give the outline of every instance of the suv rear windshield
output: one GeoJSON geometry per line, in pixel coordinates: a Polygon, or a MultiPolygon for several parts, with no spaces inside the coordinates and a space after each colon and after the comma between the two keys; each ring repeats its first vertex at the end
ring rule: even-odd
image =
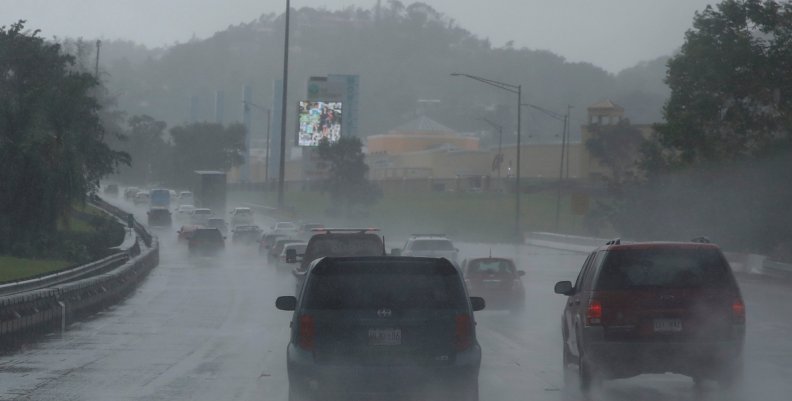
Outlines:
{"type": "Polygon", "coordinates": [[[634,249],[612,250],[608,252],[598,278],[596,288],[600,290],[612,290],[654,288],[720,288],[732,286],[733,282],[727,263],[720,252],[715,249],[689,248],[656,248],[652,249],[634,249]]]}
{"type": "Polygon", "coordinates": [[[456,271],[452,266],[431,261],[378,261],[369,262],[353,261],[336,261],[326,264],[321,264],[312,270],[308,286],[305,293],[304,308],[315,310],[369,309],[390,308],[395,310],[414,309],[465,309],[466,300],[461,282],[456,271]]]}
{"type": "Polygon", "coordinates": [[[477,274],[496,274],[498,275],[513,274],[516,269],[511,261],[500,259],[477,259],[469,262],[467,268],[468,274],[476,275],[477,274]]]}
{"type": "Polygon", "coordinates": [[[374,234],[319,234],[313,236],[310,240],[307,252],[309,261],[323,257],[334,256],[380,256],[383,252],[383,245],[380,237],[374,234]]]}
{"type": "Polygon", "coordinates": [[[444,240],[440,239],[436,240],[422,240],[415,240],[411,246],[411,250],[416,251],[451,251],[455,250],[453,244],[448,240],[444,240]]]}

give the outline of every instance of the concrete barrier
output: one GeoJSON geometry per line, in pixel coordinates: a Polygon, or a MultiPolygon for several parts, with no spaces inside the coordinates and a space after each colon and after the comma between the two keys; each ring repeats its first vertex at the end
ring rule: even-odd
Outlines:
{"type": "MultiPolygon", "coordinates": [[[[45,283],[47,288],[40,288],[27,283],[18,288],[14,293],[0,297],[0,348],[6,350],[16,348],[19,344],[30,341],[35,335],[60,330],[65,330],[70,323],[99,311],[118,302],[131,293],[159,263],[159,245],[157,239],[145,230],[144,226],[136,223],[135,232],[137,239],[128,248],[119,254],[76,268],[78,273],[53,278],[46,276],[39,278],[38,284],[45,283]]],[[[126,216],[126,212],[101,200],[97,204],[107,212],[121,219],[126,216]]]]}

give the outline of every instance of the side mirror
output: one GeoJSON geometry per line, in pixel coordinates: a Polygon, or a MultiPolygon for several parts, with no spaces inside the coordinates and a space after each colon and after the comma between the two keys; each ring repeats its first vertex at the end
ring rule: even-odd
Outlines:
{"type": "Polygon", "coordinates": [[[402,252],[402,249],[398,248],[394,248],[392,249],[391,250],[391,256],[401,256],[402,252]]]}
{"type": "Polygon", "coordinates": [[[470,297],[471,305],[473,309],[473,311],[481,311],[481,310],[485,309],[486,303],[483,297],[470,297]]]}
{"type": "Polygon", "coordinates": [[[574,294],[574,288],[571,282],[569,281],[560,281],[555,284],[554,291],[557,294],[565,295],[569,296],[574,294]]]}
{"type": "Polygon", "coordinates": [[[295,296],[281,296],[276,299],[276,308],[280,310],[287,311],[293,311],[296,309],[296,305],[297,301],[295,296]]]}
{"type": "Polygon", "coordinates": [[[286,252],[286,263],[292,264],[297,262],[297,253],[296,249],[287,249],[286,252]]]}
{"type": "Polygon", "coordinates": [[[525,276],[526,274],[526,272],[522,270],[518,270],[517,273],[518,276],[521,277],[525,276]]]}

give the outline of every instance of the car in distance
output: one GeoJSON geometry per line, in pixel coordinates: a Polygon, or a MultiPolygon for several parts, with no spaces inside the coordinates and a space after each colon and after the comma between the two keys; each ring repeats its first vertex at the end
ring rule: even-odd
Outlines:
{"type": "Polygon", "coordinates": [[[215,217],[213,218],[208,218],[206,226],[210,228],[216,228],[220,230],[223,235],[226,235],[228,231],[228,225],[224,219],[215,217]]]}
{"type": "MultiPolygon", "coordinates": [[[[374,228],[326,228],[319,230],[314,230],[315,234],[310,238],[303,257],[298,266],[293,271],[296,281],[295,293],[299,294],[310,265],[314,260],[325,257],[360,256],[383,256],[386,252],[383,238],[379,235],[379,230],[374,228]]],[[[288,260],[289,263],[296,263],[296,260],[288,260]]]]}
{"type": "Polygon", "coordinates": [[[259,254],[262,255],[268,254],[269,251],[274,244],[277,239],[283,238],[287,238],[287,236],[283,234],[266,233],[261,236],[259,243],[259,254]]]}
{"type": "Polygon", "coordinates": [[[291,222],[276,222],[271,228],[271,232],[274,233],[282,234],[290,236],[295,236],[299,227],[295,223],[291,222]]]}
{"type": "Polygon", "coordinates": [[[172,227],[172,221],[171,212],[167,208],[161,207],[152,207],[147,213],[147,222],[148,226],[153,227],[172,227]]]}
{"type": "Polygon", "coordinates": [[[445,258],[456,264],[457,262],[459,251],[445,234],[412,234],[405,244],[401,251],[402,256],[440,257],[445,258]]]}
{"type": "Polygon", "coordinates": [[[191,214],[195,209],[194,205],[184,204],[176,207],[175,212],[176,219],[180,221],[185,221],[189,220],[191,214]]]}
{"type": "Polygon", "coordinates": [[[238,207],[230,212],[231,216],[231,226],[234,227],[238,225],[251,225],[255,224],[253,211],[247,207],[238,207]]]}
{"type": "Polygon", "coordinates": [[[290,242],[284,244],[280,253],[277,260],[277,267],[282,268],[290,267],[287,257],[292,252],[296,263],[299,263],[304,255],[307,246],[307,242],[290,242]]]}
{"type": "Polygon", "coordinates": [[[466,284],[471,295],[482,297],[487,301],[488,309],[506,309],[516,312],[523,310],[525,305],[525,292],[521,277],[525,275],[524,271],[516,269],[514,261],[508,258],[488,257],[486,258],[477,258],[466,260],[463,264],[463,270],[466,284]]]}
{"type": "Polygon", "coordinates": [[[268,262],[276,261],[280,255],[283,251],[284,247],[288,244],[302,243],[304,241],[294,238],[283,237],[275,240],[268,253],[268,262]]]}
{"type": "Polygon", "coordinates": [[[140,189],[136,187],[127,187],[124,192],[124,198],[127,200],[133,200],[135,196],[139,191],[140,193],[140,189]]]}
{"type": "Polygon", "coordinates": [[[213,213],[211,209],[205,208],[196,208],[189,214],[190,218],[190,222],[193,224],[207,225],[209,218],[213,217],[213,213]]]}
{"type": "Polygon", "coordinates": [[[555,292],[569,297],[562,318],[563,354],[565,377],[570,379],[574,368],[581,389],[585,392],[602,379],[626,378],[645,373],[676,373],[691,376],[696,384],[711,378],[727,387],[739,380],[742,369],[742,352],[745,333],[746,311],[739,288],[729,265],[719,247],[706,241],[692,242],[624,243],[614,240],[590,254],[584,263],[574,286],[569,280],[556,283],[555,292]]]}
{"type": "Polygon", "coordinates": [[[260,237],[262,233],[262,231],[260,227],[256,225],[238,225],[232,229],[232,243],[237,244],[245,244],[243,245],[255,244],[260,237]]]}
{"type": "Polygon", "coordinates": [[[177,238],[178,242],[184,242],[188,241],[196,229],[203,228],[205,227],[198,225],[182,225],[177,232],[177,238]]]}
{"type": "Polygon", "coordinates": [[[225,239],[219,230],[215,228],[202,228],[204,227],[195,229],[188,239],[188,249],[191,254],[213,255],[225,249],[225,239]]]}
{"type": "Polygon", "coordinates": [[[299,238],[307,240],[316,233],[315,229],[316,230],[324,229],[326,227],[322,224],[314,223],[304,223],[299,226],[296,236],[299,238]]]}
{"type": "Polygon", "coordinates": [[[478,377],[481,359],[481,349],[477,340],[473,312],[485,307],[483,298],[468,297],[460,271],[445,259],[379,256],[374,257],[327,257],[314,261],[307,274],[305,288],[299,297],[291,296],[279,297],[276,301],[277,309],[293,311],[290,340],[287,349],[287,368],[290,400],[407,399],[478,400],[478,377]]]}
{"type": "Polygon", "coordinates": [[[188,191],[181,191],[177,197],[177,201],[179,205],[193,205],[194,203],[194,197],[192,192],[188,191]]]}
{"type": "Polygon", "coordinates": [[[133,202],[134,205],[144,205],[149,203],[150,199],[150,195],[148,191],[139,191],[134,195],[133,202]]]}

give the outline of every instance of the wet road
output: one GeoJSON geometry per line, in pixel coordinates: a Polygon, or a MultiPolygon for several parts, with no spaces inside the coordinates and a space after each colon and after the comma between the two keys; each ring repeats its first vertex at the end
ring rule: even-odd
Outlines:
{"type": "MultiPolygon", "coordinates": [[[[75,324],[63,335],[53,335],[17,353],[0,357],[0,400],[125,400],[286,400],[285,348],[288,336],[289,313],[275,310],[274,299],[279,295],[288,295],[293,287],[291,275],[266,264],[253,248],[231,248],[220,258],[189,257],[185,247],[175,243],[175,229],[161,235],[161,263],[132,297],[86,322],[75,324]]],[[[564,299],[551,293],[554,281],[574,278],[585,255],[542,248],[459,244],[464,256],[486,255],[492,247],[493,255],[516,257],[524,270],[528,306],[522,315],[493,311],[477,312],[479,340],[484,353],[480,379],[482,401],[576,399],[576,394],[563,394],[559,321],[564,299]]],[[[743,388],[729,394],[719,391],[714,384],[696,393],[689,378],[675,375],[649,375],[606,383],[593,400],[786,400],[792,392],[792,296],[792,287],[755,278],[740,278],[749,316],[746,350],[746,380],[743,388]]]]}

